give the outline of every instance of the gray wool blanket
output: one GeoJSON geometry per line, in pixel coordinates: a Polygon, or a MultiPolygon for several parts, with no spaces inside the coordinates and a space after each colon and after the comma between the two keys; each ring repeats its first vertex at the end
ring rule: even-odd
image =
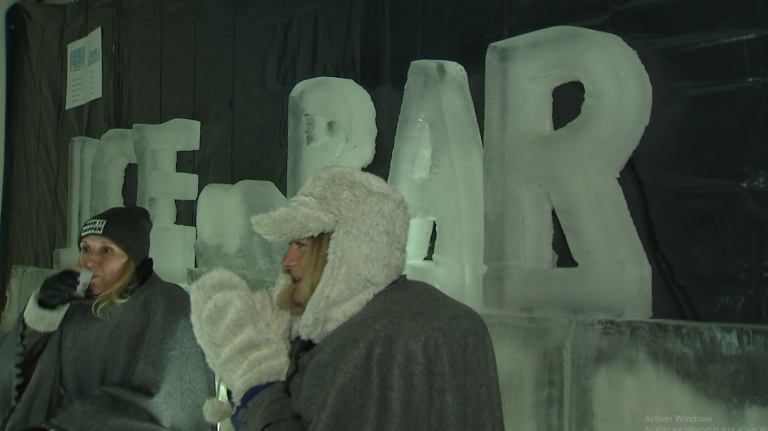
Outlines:
{"type": "Polygon", "coordinates": [[[500,431],[504,429],[495,358],[492,343],[486,326],[477,313],[425,283],[403,279],[379,293],[359,312],[333,331],[317,345],[305,340],[297,340],[292,344],[291,363],[285,382],[275,383],[253,398],[240,416],[246,422],[240,431],[268,430],[273,431],[304,430],[327,431],[351,430],[412,431],[420,430],[453,431],[481,430],[500,431]]]}
{"type": "Polygon", "coordinates": [[[44,424],[53,429],[73,431],[104,430],[139,431],[162,430],[211,431],[202,414],[202,406],[206,398],[214,394],[213,374],[209,369],[193,334],[189,317],[190,308],[188,294],[179,286],[163,281],[155,274],[125,302],[106,306],[99,317],[92,314],[90,304],[72,303],[58,329],[51,334],[42,334],[25,327],[21,317],[11,331],[0,338],[0,417],[3,431],[15,431],[44,424]]]}

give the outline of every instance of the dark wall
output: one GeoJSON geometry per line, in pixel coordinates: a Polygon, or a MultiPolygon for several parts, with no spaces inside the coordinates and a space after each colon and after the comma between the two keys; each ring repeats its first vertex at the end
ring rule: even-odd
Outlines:
{"type": "MultiPolygon", "coordinates": [[[[2,276],[6,281],[11,264],[50,266],[52,249],[64,246],[68,141],[74,136],[100,137],[106,130],[141,123],[159,123],[178,116],[202,121],[201,150],[179,154],[178,171],[199,174],[201,188],[211,182],[233,183],[246,178],[274,181],[284,192],[287,98],[294,83],[311,76],[326,75],[354,78],[370,92],[377,110],[377,154],[369,170],[386,178],[406,75],[411,60],[427,58],[454,60],[466,67],[481,129],[483,125],[484,58],[488,43],[554,25],[573,25],[614,33],[635,49],[646,67],[654,89],[653,114],[642,140],[619,180],[653,269],[653,317],[697,320],[762,323],[766,321],[766,292],[768,288],[768,148],[765,144],[768,0],[536,0],[410,0],[234,0],[222,1],[165,0],[81,1],[63,7],[23,1],[9,11],[9,72],[6,187],[2,217],[2,276]],[[105,69],[104,97],[81,107],[63,111],[64,51],[67,43],[84,36],[98,25],[102,27],[105,69]]],[[[584,88],[572,85],[555,95],[555,123],[562,124],[577,115],[584,88]]],[[[178,223],[194,225],[194,203],[180,201],[178,223]]],[[[554,246],[567,252],[567,239],[558,234],[554,246]]]]}
{"type": "MultiPolygon", "coordinates": [[[[12,264],[51,267],[53,249],[65,247],[66,229],[68,146],[73,136],[99,137],[111,128],[130,128],[137,123],[159,123],[178,117],[195,119],[202,122],[200,151],[178,154],[177,171],[199,174],[200,189],[211,182],[234,183],[246,178],[272,181],[285,192],[287,107],[288,94],[296,82],[321,74],[359,79],[359,30],[362,5],[354,0],[302,1],[84,0],[62,6],[23,1],[10,8],[8,15],[9,65],[6,187],[2,218],[2,279],[7,281],[12,264]],[[104,70],[103,97],[80,107],[64,110],[66,45],[101,26],[104,70]]],[[[178,201],[178,224],[194,225],[194,202],[178,201]]]]}

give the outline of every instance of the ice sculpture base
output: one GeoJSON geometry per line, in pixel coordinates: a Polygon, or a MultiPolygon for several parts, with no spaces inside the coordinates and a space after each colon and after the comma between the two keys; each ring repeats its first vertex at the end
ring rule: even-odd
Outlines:
{"type": "Polygon", "coordinates": [[[484,314],[484,318],[490,330],[496,354],[506,429],[589,431],[611,430],[642,431],[649,427],[663,426],[669,429],[747,429],[768,430],[768,369],[765,365],[768,354],[768,327],[748,325],[691,323],[655,320],[619,320],[507,316],[484,314]]]}

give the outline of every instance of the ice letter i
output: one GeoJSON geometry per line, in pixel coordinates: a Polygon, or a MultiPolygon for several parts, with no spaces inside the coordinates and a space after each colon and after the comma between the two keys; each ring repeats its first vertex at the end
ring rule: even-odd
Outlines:
{"type": "Polygon", "coordinates": [[[622,168],[637,145],[649,120],[652,94],[649,78],[636,53],[619,38],[610,34],[574,27],[553,27],[490,44],[486,57],[485,162],[486,242],[485,253],[488,268],[484,281],[483,300],[485,305],[507,311],[540,313],[561,312],[623,318],[646,318],[651,316],[651,290],[650,267],[634,226],[617,179],[622,168]],[[580,116],[556,132],[552,124],[552,92],[558,85],[574,81],[580,81],[586,90],[580,116]],[[578,268],[555,268],[556,259],[552,249],[553,230],[551,211],[555,209],[578,268]]]}

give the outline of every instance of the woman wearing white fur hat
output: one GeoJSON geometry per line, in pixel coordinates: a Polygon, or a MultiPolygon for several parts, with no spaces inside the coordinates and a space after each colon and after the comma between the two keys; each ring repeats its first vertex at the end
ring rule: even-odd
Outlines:
{"type": "Polygon", "coordinates": [[[226,270],[216,270],[201,278],[191,289],[193,328],[212,368],[231,391],[232,408],[215,411],[215,403],[206,404],[208,418],[240,430],[440,430],[444,431],[503,430],[503,425],[495,360],[487,328],[475,312],[424,283],[412,281],[403,276],[409,217],[404,197],[379,177],[350,168],[330,167],[316,172],[287,206],[252,218],[254,229],[268,239],[291,241],[282,263],[284,269],[275,286],[273,299],[265,288],[252,293],[240,278],[226,270]]]}

